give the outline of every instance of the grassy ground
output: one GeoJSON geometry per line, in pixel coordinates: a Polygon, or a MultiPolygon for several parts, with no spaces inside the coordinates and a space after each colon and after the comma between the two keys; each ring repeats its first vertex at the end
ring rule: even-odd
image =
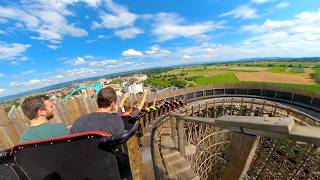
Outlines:
{"type": "Polygon", "coordinates": [[[320,85],[314,84],[316,85],[296,84],[281,83],[263,82],[242,82],[238,80],[236,76],[232,73],[225,73],[227,74],[215,75],[217,76],[203,77],[199,77],[195,79],[195,83],[198,85],[220,84],[237,84],[256,85],[262,85],[275,86],[287,88],[291,89],[295,89],[302,90],[310,92],[319,93],[320,95],[320,85]]]}
{"type": "Polygon", "coordinates": [[[290,67],[292,68],[288,68],[286,71],[288,72],[295,73],[304,73],[304,71],[305,73],[304,68],[294,67],[290,67]]]}
{"type": "Polygon", "coordinates": [[[268,70],[269,72],[278,73],[287,73],[285,72],[290,73],[302,73],[306,72],[304,70],[304,68],[298,67],[288,67],[290,68],[284,67],[273,67],[268,70]]]}
{"type": "Polygon", "coordinates": [[[273,67],[268,70],[270,72],[276,73],[280,73],[285,72],[287,68],[285,67],[273,67]]]}
{"type": "Polygon", "coordinates": [[[320,65],[320,62],[303,61],[286,62],[284,61],[261,61],[263,62],[259,62],[253,63],[255,62],[245,63],[236,63],[239,64],[256,65],[259,66],[269,66],[271,65],[276,66],[299,67],[311,67],[315,66],[320,65]]]}
{"type": "Polygon", "coordinates": [[[297,89],[306,91],[320,94],[320,85],[315,84],[315,85],[296,84],[280,83],[263,82],[241,82],[241,84],[256,85],[265,85],[274,86],[283,87],[291,89],[297,89]]]}
{"type": "Polygon", "coordinates": [[[222,74],[208,77],[199,77],[195,79],[195,83],[198,85],[202,85],[215,84],[234,83],[236,83],[240,82],[236,76],[235,77],[234,73],[224,73],[226,74],[222,74]]]}

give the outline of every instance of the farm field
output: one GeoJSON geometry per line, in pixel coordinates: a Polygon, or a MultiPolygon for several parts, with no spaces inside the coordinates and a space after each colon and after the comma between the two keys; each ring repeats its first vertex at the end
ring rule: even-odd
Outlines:
{"type": "Polygon", "coordinates": [[[164,77],[170,78],[175,77],[185,82],[186,86],[201,85],[216,84],[235,83],[267,85],[286,87],[296,89],[300,89],[320,93],[320,62],[273,62],[265,61],[267,62],[245,63],[224,64],[214,65],[201,65],[189,67],[182,67],[162,73],[157,74],[155,79],[162,79],[164,77]]]}
{"type": "Polygon", "coordinates": [[[195,83],[198,85],[205,85],[212,84],[213,81],[215,85],[216,84],[232,83],[236,83],[240,82],[238,78],[236,77],[234,73],[227,73],[223,74],[220,74],[215,76],[203,77],[199,77],[195,79],[195,83]]]}
{"type": "Polygon", "coordinates": [[[245,81],[264,82],[285,83],[298,84],[314,84],[313,78],[312,80],[311,78],[304,76],[302,76],[295,74],[278,73],[262,72],[249,73],[245,72],[237,72],[236,74],[237,78],[241,81],[245,81]]]}

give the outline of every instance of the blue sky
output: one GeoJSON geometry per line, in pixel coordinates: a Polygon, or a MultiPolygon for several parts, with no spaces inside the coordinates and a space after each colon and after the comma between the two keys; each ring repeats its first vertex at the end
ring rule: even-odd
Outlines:
{"type": "Polygon", "coordinates": [[[0,0],[0,97],[71,80],[123,71],[162,66],[167,66],[192,63],[223,61],[254,57],[308,57],[320,55],[320,0],[303,1],[299,0],[227,0],[190,0],[186,1],[170,0],[118,0],[24,0],[18,1],[0,0]]]}

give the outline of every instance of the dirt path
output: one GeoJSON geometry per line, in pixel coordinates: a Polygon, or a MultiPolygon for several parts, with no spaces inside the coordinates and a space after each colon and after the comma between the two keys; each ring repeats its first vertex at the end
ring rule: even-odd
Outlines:
{"type": "Polygon", "coordinates": [[[314,82],[310,77],[311,69],[309,70],[306,69],[306,73],[302,74],[289,74],[281,73],[261,72],[241,72],[235,73],[237,77],[240,81],[246,81],[265,82],[285,83],[298,84],[314,84],[314,82]]]}

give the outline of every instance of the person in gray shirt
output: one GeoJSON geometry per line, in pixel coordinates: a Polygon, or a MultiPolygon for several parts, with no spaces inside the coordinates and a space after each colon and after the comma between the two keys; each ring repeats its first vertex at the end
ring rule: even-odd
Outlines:
{"type": "Polygon", "coordinates": [[[98,110],[97,111],[83,116],[76,120],[72,126],[69,133],[73,134],[82,132],[98,130],[100,131],[104,131],[110,133],[114,135],[120,134],[124,132],[124,124],[122,119],[118,116],[111,113],[115,111],[116,107],[117,96],[113,88],[109,87],[107,87],[100,90],[97,96],[97,97],[98,110]]]}

